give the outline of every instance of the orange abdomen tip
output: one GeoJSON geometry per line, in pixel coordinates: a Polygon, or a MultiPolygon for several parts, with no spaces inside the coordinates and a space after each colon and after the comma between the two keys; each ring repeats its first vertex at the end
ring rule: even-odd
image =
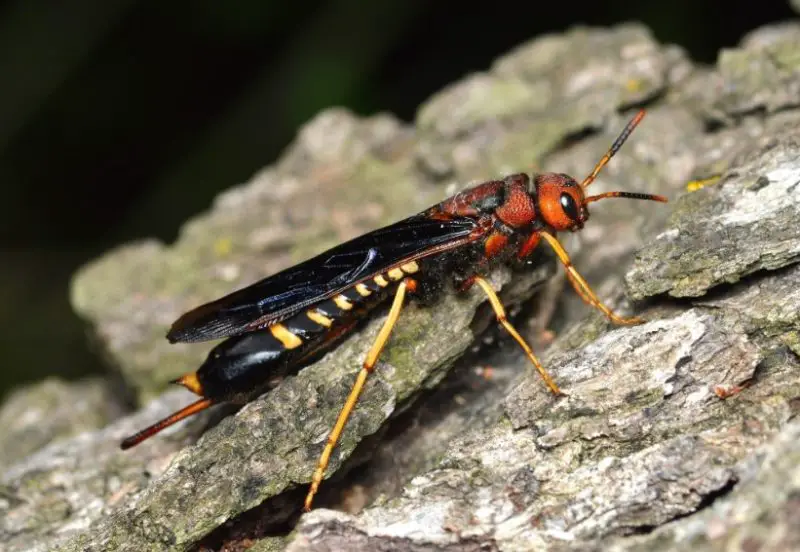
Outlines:
{"type": "Polygon", "coordinates": [[[180,385],[199,396],[205,396],[203,388],[196,374],[197,373],[188,373],[174,380],[169,382],[180,385]]]}

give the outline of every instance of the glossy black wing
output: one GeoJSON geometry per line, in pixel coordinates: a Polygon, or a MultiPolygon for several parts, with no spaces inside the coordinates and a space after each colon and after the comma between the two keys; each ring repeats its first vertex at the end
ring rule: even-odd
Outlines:
{"type": "Polygon", "coordinates": [[[464,243],[477,227],[476,221],[466,218],[439,220],[420,215],[416,215],[393,224],[360,236],[326,251],[312,258],[216,300],[200,306],[182,315],[172,326],[167,336],[170,342],[196,342],[243,334],[284,319],[304,308],[333,296],[349,286],[373,276],[395,265],[464,243]]]}

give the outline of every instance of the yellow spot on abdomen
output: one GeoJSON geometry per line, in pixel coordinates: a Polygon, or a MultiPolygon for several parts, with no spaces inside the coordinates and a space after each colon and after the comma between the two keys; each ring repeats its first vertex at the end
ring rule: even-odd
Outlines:
{"type": "Polygon", "coordinates": [[[308,310],[307,313],[308,318],[320,325],[327,328],[331,326],[333,321],[329,318],[318,311],[314,310],[308,310]]]}
{"type": "Polygon", "coordinates": [[[413,261],[408,263],[401,265],[401,269],[406,273],[411,274],[415,273],[419,270],[419,266],[417,262],[413,261]]]}
{"type": "Polygon", "coordinates": [[[281,342],[285,348],[290,349],[296,348],[302,344],[302,339],[294,334],[281,324],[272,324],[269,328],[273,336],[281,342]]]}
{"type": "Polygon", "coordinates": [[[360,295],[364,297],[370,296],[372,292],[364,283],[360,283],[355,286],[356,291],[360,295]]]}
{"type": "Polygon", "coordinates": [[[343,310],[348,310],[352,309],[353,305],[344,295],[339,295],[333,298],[334,302],[337,306],[339,308],[343,310]]]}

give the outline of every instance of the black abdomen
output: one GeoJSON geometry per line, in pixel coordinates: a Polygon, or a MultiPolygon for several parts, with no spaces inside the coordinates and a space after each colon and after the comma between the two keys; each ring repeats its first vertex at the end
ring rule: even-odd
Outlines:
{"type": "Polygon", "coordinates": [[[245,402],[276,386],[284,378],[318,359],[340,341],[356,323],[365,318],[365,314],[386,300],[396,288],[397,282],[419,270],[417,262],[409,262],[349,288],[338,295],[323,301],[282,321],[255,332],[226,339],[212,350],[196,373],[205,397],[218,401],[245,402]]]}

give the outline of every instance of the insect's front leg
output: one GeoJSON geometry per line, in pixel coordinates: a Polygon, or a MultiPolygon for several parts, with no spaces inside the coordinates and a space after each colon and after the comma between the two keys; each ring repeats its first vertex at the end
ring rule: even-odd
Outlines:
{"type": "Polygon", "coordinates": [[[618,315],[605,305],[600,300],[585,280],[578,272],[573,265],[566,251],[557,239],[547,232],[541,232],[542,237],[544,237],[555,252],[564,266],[569,280],[576,292],[585,302],[601,311],[611,322],[621,325],[636,325],[644,322],[644,320],[638,317],[625,318],[618,315]]]}

